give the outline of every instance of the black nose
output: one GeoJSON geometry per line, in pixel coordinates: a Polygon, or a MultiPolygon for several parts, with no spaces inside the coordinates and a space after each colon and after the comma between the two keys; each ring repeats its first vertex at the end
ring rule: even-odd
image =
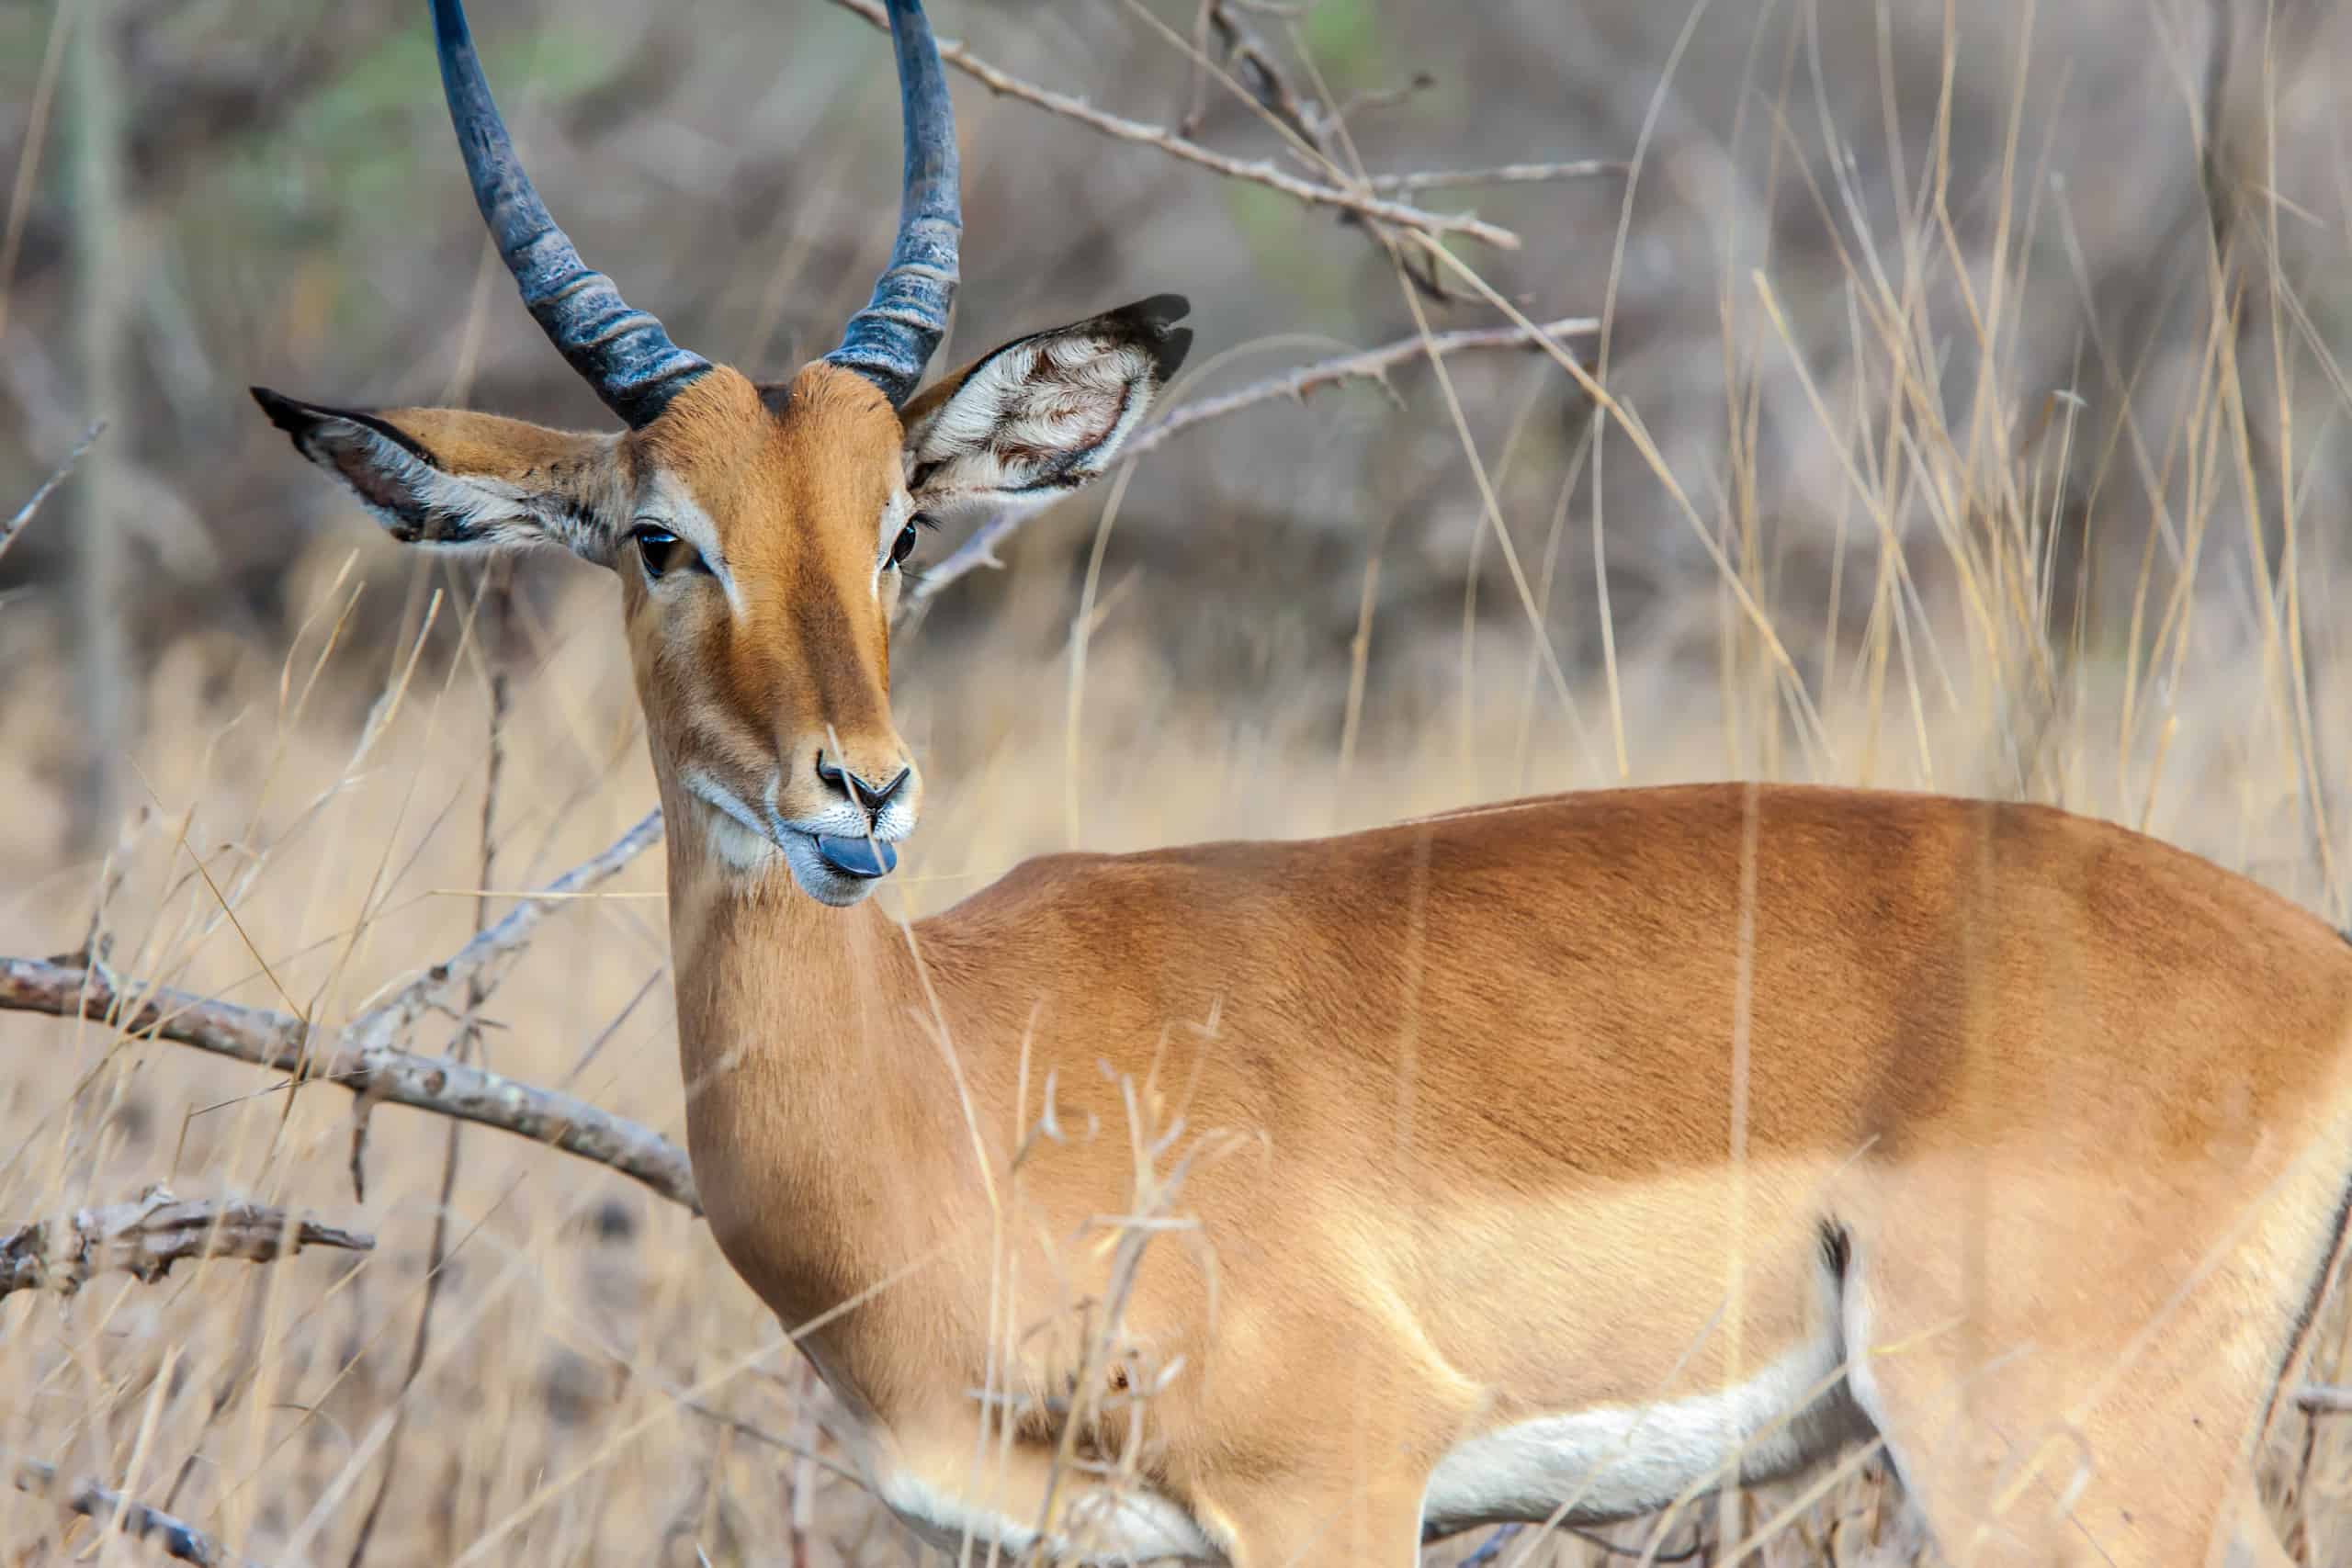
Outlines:
{"type": "Polygon", "coordinates": [[[853,802],[870,813],[879,813],[905,784],[911,773],[911,766],[904,766],[886,784],[876,786],[856,773],[828,761],[820,750],[816,762],[816,772],[820,781],[847,795],[853,802]]]}

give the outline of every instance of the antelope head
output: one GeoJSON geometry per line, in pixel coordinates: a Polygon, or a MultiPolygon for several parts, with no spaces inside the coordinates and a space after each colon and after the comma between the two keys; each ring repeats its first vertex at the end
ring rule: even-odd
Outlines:
{"type": "Polygon", "coordinates": [[[919,0],[888,0],[903,107],[905,159],[899,227],[888,265],[836,348],[781,383],[762,383],[677,346],[653,317],[628,308],[609,278],[585,265],[524,174],[483,76],[459,0],[431,0],[445,94],[480,209],[532,315],[627,429],[616,434],[570,433],[465,410],[324,408],[255,388],[255,400],[305,456],[341,480],[397,539],[469,551],[555,544],[616,573],[638,691],[672,829],[734,872],[761,875],[781,864],[803,893],[831,905],[854,904],[892,870],[921,810],[922,778],[889,712],[889,631],[905,566],[923,530],[959,514],[1038,509],[1103,472],[1190,346],[1182,298],[1161,296],[1006,344],[916,395],[953,302],[961,229],[956,133],[941,62],[919,0]]]}

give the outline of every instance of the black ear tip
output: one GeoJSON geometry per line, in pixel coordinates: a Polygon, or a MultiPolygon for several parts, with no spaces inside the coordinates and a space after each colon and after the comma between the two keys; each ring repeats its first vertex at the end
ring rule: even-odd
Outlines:
{"type": "Polygon", "coordinates": [[[1163,384],[1173,378],[1184,363],[1193,340],[1193,333],[1190,328],[1177,328],[1166,332],[1155,345],[1154,365],[1158,379],[1163,384]]]}
{"type": "Polygon", "coordinates": [[[1189,299],[1181,294],[1166,293],[1148,298],[1129,307],[1128,311],[1142,323],[1162,329],[1186,316],[1191,309],[1189,299]]]}
{"type": "Polygon", "coordinates": [[[1193,335],[1191,330],[1173,325],[1191,311],[1190,302],[1183,295],[1165,293],[1136,301],[1112,312],[1113,318],[1123,322],[1151,352],[1159,378],[1164,382],[1175,374],[1188,353],[1193,335]]]}
{"type": "Polygon", "coordinates": [[[304,405],[266,387],[251,386],[248,391],[273,424],[290,434],[299,434],[315,422],[315,412],[304,405]]]}

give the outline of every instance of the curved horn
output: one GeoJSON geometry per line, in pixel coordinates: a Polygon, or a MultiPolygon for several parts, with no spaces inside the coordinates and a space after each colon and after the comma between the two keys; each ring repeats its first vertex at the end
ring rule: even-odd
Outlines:
{"type": "Polygon", "coordinates": [[[674,344],[656,318],[628,307],[609,277],[586,266],[565,233],[556,225],[521,166],[482,73],[460,0],[432,0],[438,56],[449,111],[480,210],[528,309],[556,347],[612,411],[635,429],[652,422],[679,389],[711,368],[709,362],[674,344]]]}
{"type": "Polygon", "coordinates": [[[952,108],[942,63],[919,0],[886,0],[903,101],[904,173],[899,228],[889,264],[881,275],[868,304],[850,320],[840,346],[825,356],[829,361],[860,372],[878,386],[896,408],[910,398],[944,330],[957,279],[960,232],[959,169],[952,108]]]}

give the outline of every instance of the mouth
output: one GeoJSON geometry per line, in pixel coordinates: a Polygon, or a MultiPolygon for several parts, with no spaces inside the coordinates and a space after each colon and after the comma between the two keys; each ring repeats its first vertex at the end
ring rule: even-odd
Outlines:
{"type": "Polygon", "coordinates": [[[827,905],[841,907],[858,903],[897,867],[899,856],[893,843],[913,829],[914,814],[903,805],[894,805],[871,824],[845,806],[800,823],[786,819],[773,808],[755,814],[732,792],[697,770],[681,775],[690,793],[710,809],[706,822],[714,851],[726,864],[746,874],[771,868],[779,854],[795,884],[806,894],[827,905]],[[864,829],[848,832],[825,831],[833,826],[864,829]]]}
{"type": "Polygon", "coordinates": [[[771,840],[782,852],[789,874],[801,890],[820,902],[836,908],[853,905],[866,897],[898,865],[898,853],[892,843],[873,838],[815,832],[778,826],[771,840]]]}
{"type": "Polygon", "coordinates": [[[894,845],[873,838],[817,834],[811,836],[819,855],[828,867],[844,875],[864,880],[877,880],[894,871],[899,860],[894,845]]]}

